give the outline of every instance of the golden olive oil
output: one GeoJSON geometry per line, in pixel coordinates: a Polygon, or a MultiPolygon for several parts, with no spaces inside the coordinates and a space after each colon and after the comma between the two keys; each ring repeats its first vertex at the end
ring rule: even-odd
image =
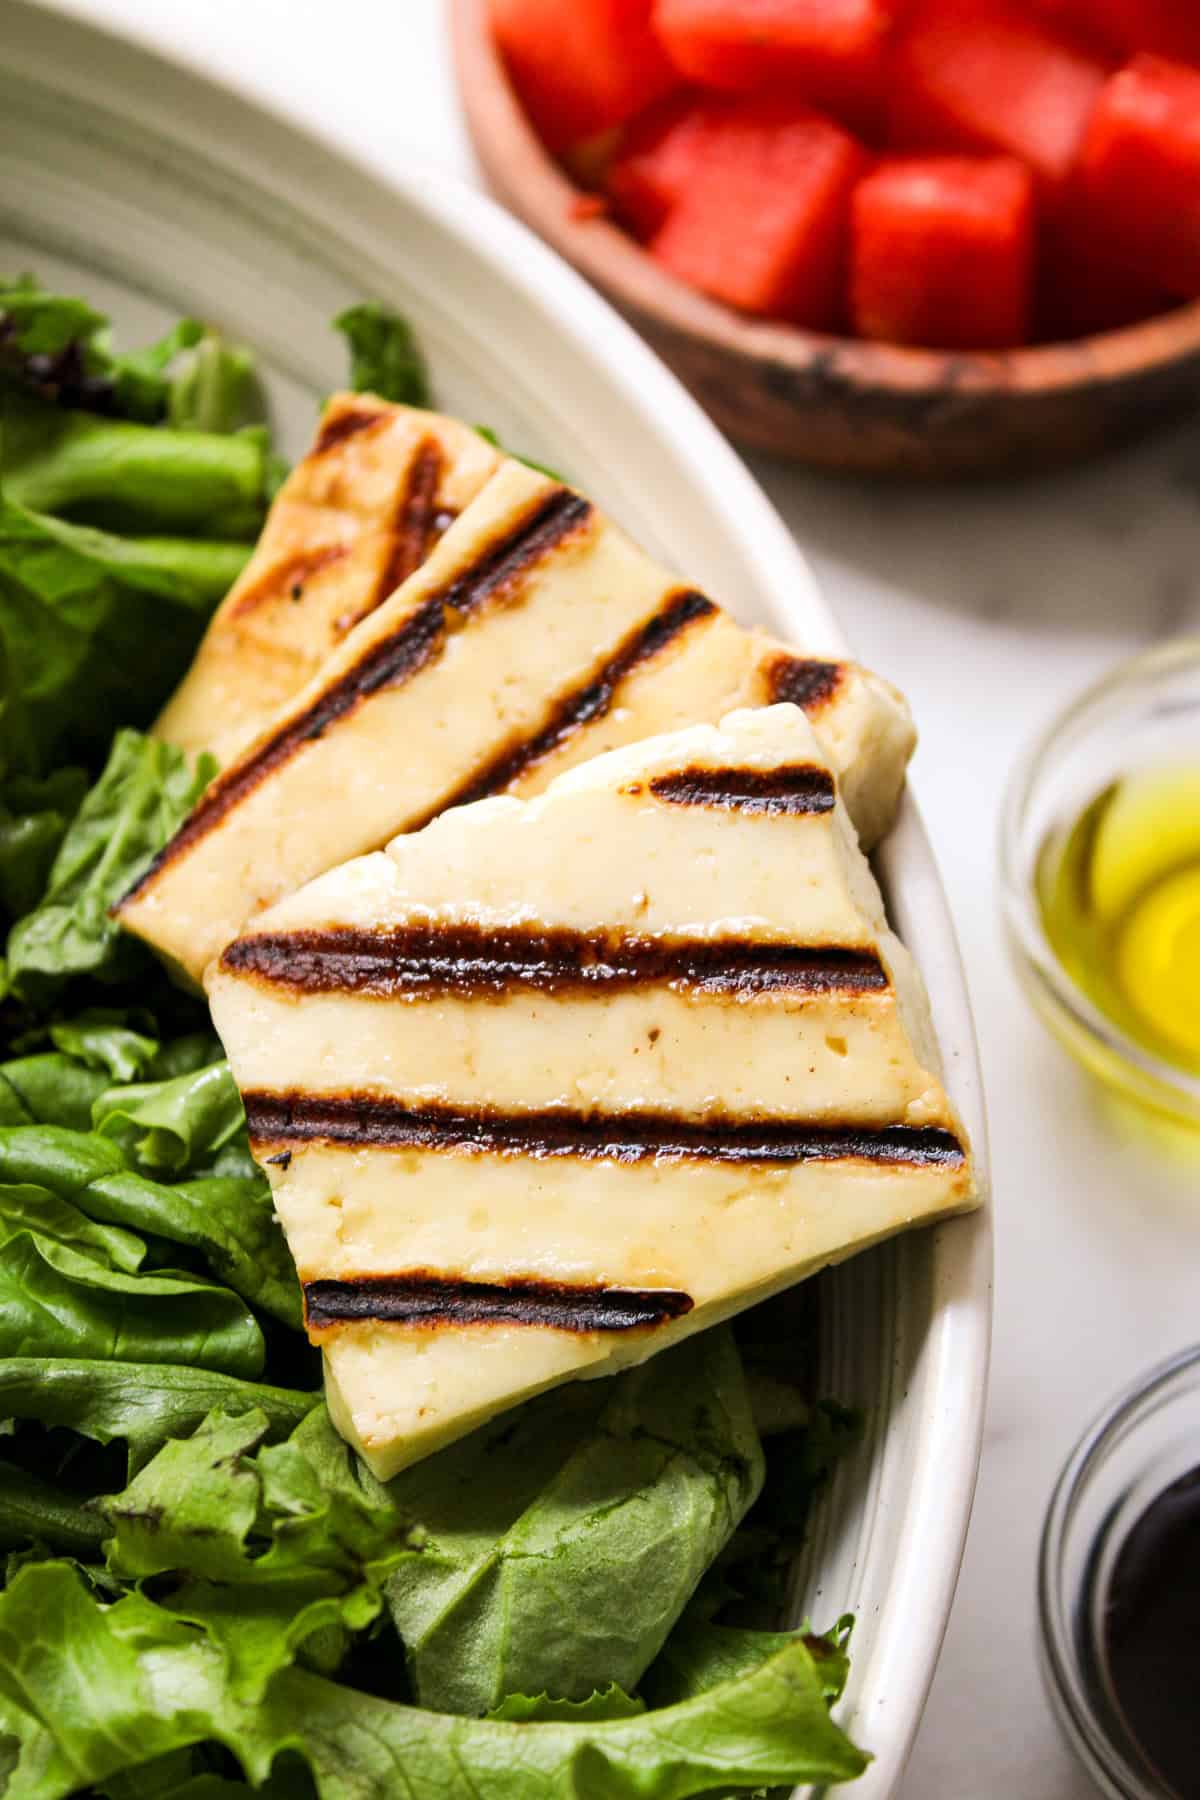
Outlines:
{"type": "Polygon", "coordinates": [[[1042,917],[1049,940],[1065,969],[1101,1010],[1147,1049],[1189,1072],[1200,1072],[1200,764],[1163,766],[1133,773],[1106,787],[1070,826],[1049,836],[1038,861],[1037,888],[1042,917]]]}

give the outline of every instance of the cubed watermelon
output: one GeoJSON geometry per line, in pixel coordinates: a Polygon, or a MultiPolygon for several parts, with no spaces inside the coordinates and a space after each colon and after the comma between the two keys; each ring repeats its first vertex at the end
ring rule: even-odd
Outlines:
{"type": "Polygon", "coordinates": [[[686,89],[663,100],[636,119],[625,131],[618,153],[610,164],[604,185],[616,217],[640,239],[648,239],[662,226],[671,208],[693,184],[704,180],[706,151],[727,103],[694,89],[686,89]]]}
{"type": "Polygon", "coordinates": [[[1094,111],[1078,161],[1077,183],[1084,220],[1115,258],[1144,278],[1180,298],[1200,297],[1200,70],[1149,55],[1139,55],[1109,80],[1094,111]]]}
{"type": "Polygon", "coordinates": [[[677,75],[650,23],[652,0],[491,0],[491,26],[512,80],[533,125],[548,148],[556,155],[591,137],[626,122],[678,84],[677,75]]]}
{"type": "Polygon", "coordinates": [[[1119,329],[1169,309],[1176,302],[1157,285],[1115,262],[1103,239],[1096,235],[1082,211],[1069,199],[1055,214],[1052,227],[1042,234],[1035,300],[1036,335],[1043,340],[1071,339],[1119,329]]]}
{"type": "Polygon", "coordinates": [[[698,175],[679,193],[651,244],[652,255],[679,278],[734,307],[819,329],[835,329],[841,314],[850,194],[866,163],[865,152],[852,136],[830,121],[776,95],[713,103],[704,127],[690,145],[698,175]]]}
{"type": "Polygon", "coordinates": [[[655,0],[654,23],[671,58],[686,78],[719,89],[746,91],[785,87],[796,96],[863,122],[877,114],[883,89],[885,47],[897,0],[655,0]]]}
{"type": "Polygon", "coordinates": [[[1126,57],[1144,50],[1176,60],[1200,63],[1200,7],[1195,0],[1056,0],[1067,20],[1085,32],[1092,32],[1126,57]]]}
{"type": "Polygon", "coordinates": [[[1034,192],[1031,172],[1016,159],[939,156],[886,159],[860,181],[852,201],[850,296],[853,324],[860,335],[899,344],[943,348],[1005,348],[1025,342],[1029,331],[1034,247],[1034,192]]]}
{"type": "Polygon", "coordinates": [[[995,0],[922,0],[899,34],[892,63],[888,115],[889,140],[895,148],[971,150],[1016,155],[1029,164],[1043,185],[1051,189],[1067,177],[1106,75],[1105,66],[1076,42],[995,0]]]}

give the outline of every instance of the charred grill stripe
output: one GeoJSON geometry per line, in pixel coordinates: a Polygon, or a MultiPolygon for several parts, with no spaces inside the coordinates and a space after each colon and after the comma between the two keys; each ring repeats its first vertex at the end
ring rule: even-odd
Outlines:
{"type": "Polygon", "coordinates": [[[852,1125],[816,1126],[800,1120],[721,1117],[696,1120],[655,1113],[587,1114],[556,1110],[504,1113],[489,1109],[430,1105],[415,1107],[371,1093],[330,1095],[252,1090],[243,1095],[251,1140],[259,1147],[317,1141],[346,1147],[468,1151],[542,1159],[558,1157],[636,1163],[660,1157],[738,1164],[782,1164],[858,1160],[897,1166],[961,1167],[965,1153],[955,1134],[942,1128],[894,1126],[873,1129],[852,1125]]]}
{"type": "Polygon", "coordinates": [[[318,738],[363,699],[381,689],[404,682],[439,654],[445,633],[441,602],[432,598],[416,609],[397,631],[374,643],[350,671],[280,730],[260,742],[213,781],[183,824],[113,910],[117,913],[165,869],[205,837],[273,771],[288,761],[305,743],[318,738]]]}
{"type": "Polygon", "coordinates": [[[442,587],[437,594],[442,603],[465,615],[477,610],[487,600],[511,586],[562,541],[586,527],[594,514],[590,503],[567,488],[555,487],[532,506],[514,525],[485,548],[474,562],[442,587]]]}
{"type": "Polygon", "coordinates": [[[531,768],[553,754],[578,731],[610,713],[620,685],[636,668],[658,655],[694,622],[716,614],[716,605],[698,592],[686,590],[675,593],[652,619],[632,632],[613,654],[581,685],[558,698],[544,727],[532,737],[518,741],[501,752],[456,791],[446,805],[466,804],[508,788],[531,768]]]}
{"type": "Polygon", "coordinates": [[[586,1333],[637,1330],[661,1325],[690,1313],[695,1303],[688,1294],[674,1290],[637,1290],[516,1278],[496,1283],[462,1280],[418,1270],[410,1274],[306,1282],[304,1289],[307,1324],[314,1332],[345,1322],[384,1321],[418,1326],[516,1324],[586,1333]]]}
{"type": "MultiPolygon", "coordinates": [[[[701,806],[759,814],[817,814],[832,811],[835,804],[835,783],[829,771],[814,764],[791,764],[763,770],[695,767],[651,777],[647,785],[655,797],[675,804],[701,806]]],[[[633,793],[641,792],[642,783],[633,783],[624,791],[633,793]]]]}
{"type": "Polygon", "coordinates": [[[392,526],[394,542],[371,599],[360,617],[375,609],[425,561],[439,533],[436,524],[439,514],[437,497],[444,467],[441,446],[434,438],[426,438],[420,442],[414,454],[392,526]]]}
{"type": "Polygon", "coordinates": [[[738,995],[783,992],[806,994],[883,992],[889,990],[888,976],[875,954],[841,946],[815,947],[745,940],[669,940],[557,929],[541,931],[490,928],[467,923],[364,930],[346,927],[254,934],[235,941],[222,955],[225,970],[299,993],[346,993],[372,998],[412,999],[503,994],[513,989],[601,996],[616,989],[666,984],[703,993],[738,995]]]}
{"type": "Polygon", "coordinates": [[[299,601],[305,583],[318,572],[344,559],[350,550],[346,544],[333,544],[297,553],[266,569],[259,577],[242,589],[230,610],[231,617],[241,617],[260,608],[265,603],[283,597],[299,601]]]}
{"type": "Polygon", "coordinates": [[[527,510],[451,580],[429,594],[395,630],[375,640],[352,665],[301,712],[252,747],[213,782],[179,830],[113,910],[117,912],[173,862],[190,849],[305,744],[318,738],[366,699],[385,688],[402,684],[439,655],[446,637],[446,607],[466,616],[513,583],[565,537],[588,521],[592,508],[566,488],[557,487],[527,510]]]}
{"type": "Polygon", "coordinates": [[[781,655],[771,661],[764,671],[769,698],[772,703],[791,702],[806,711],[819,711],[832,699],[841,686],[845,673],[845,664],[781,655]]]}
{"type": "Polygon", "coordinates": [[[351,407],[343,410],[334,417],[325,419],[321,424],[315,441],[309,455],[316,458],[352,437],[378,428],[390,422],[395,415],[393,408],[367,409],[355,409],[351,407]]]}

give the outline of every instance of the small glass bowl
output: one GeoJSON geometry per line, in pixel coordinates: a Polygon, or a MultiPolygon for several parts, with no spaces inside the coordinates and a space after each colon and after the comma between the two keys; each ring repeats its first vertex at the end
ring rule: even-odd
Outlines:
{"type": "Polygon", "coordinates": [[[1105,1676],[1102,1654],[1104,1612],[1115,1560],[1130,1529],[1166,1487],[1200,1463],[1200,1350],[1197,1346],[1169,1359],[1127,1389],[1090,1427],[1071,1454],[1052,1496],[1042,1535],[1038,1579],[1042,1671],[1053,1707],[1066,1738],[1101,1793],[1113,1800],[1177,1800],[1174,1790],[1161,1784],[1131,1738],[1105,1676]]]}
{"type": "Polygon", "coordinates": [[[1093,1002],[1063,966],[1047,936],[1040,913],[1036,884],[1039,856],[1052,833],[1069,826],[1109,783],[1146,765],[1200,759],[1200,639],[1177,640],[1125,662],[1093,686],[1051,724],[1013,774],[1005,803],[1001,830],[1000,873],[1004,917],[1018,971],[1038,1011],[1067,1047],[1095,1074],[1144,1104],[1200,1126],[1200,1080],[1132,1038],[1093,1002]]]}

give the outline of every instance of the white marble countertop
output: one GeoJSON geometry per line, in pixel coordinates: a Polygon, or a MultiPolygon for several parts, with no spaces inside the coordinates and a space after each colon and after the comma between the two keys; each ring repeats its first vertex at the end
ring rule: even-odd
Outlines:
{"type": "MultiPolygon", "coordinates": [[[[997,1305],[991,1402],[979,1491],[955,1613],[901,1800],[1082,1800],[1093,1791],[1062,1748],[1042,1693],[1037,1666],[1033,1586],[1037,1533],[1052,1481],[1074,1438],[1109,1395],[1137,1372],[1196,1336],[1195,1271],[1200,1235],[1200,1165],[1156,1148],[1097,1095],[1031,1015],[1006,958],[997,915],[996,836],[1001,795],[1015,756],[1057,708],[1108,664],[1159,636],[1200,629],[1200,422],[1091,470],[1023,486],[910,490],[841,482],[760,460],[754,466],[806,550],[857,651],[908,691],[923,735],[913,773],[956,916],[979,1027],[991,1120],[997,1217],[997,1305]]],[[[341,0],[337,8],[296,0],[69,0],[80,14],[125,25],[348,143],[410,149],[462,176],[475,173],[456,103],[438,0],[341,0]]]]}

